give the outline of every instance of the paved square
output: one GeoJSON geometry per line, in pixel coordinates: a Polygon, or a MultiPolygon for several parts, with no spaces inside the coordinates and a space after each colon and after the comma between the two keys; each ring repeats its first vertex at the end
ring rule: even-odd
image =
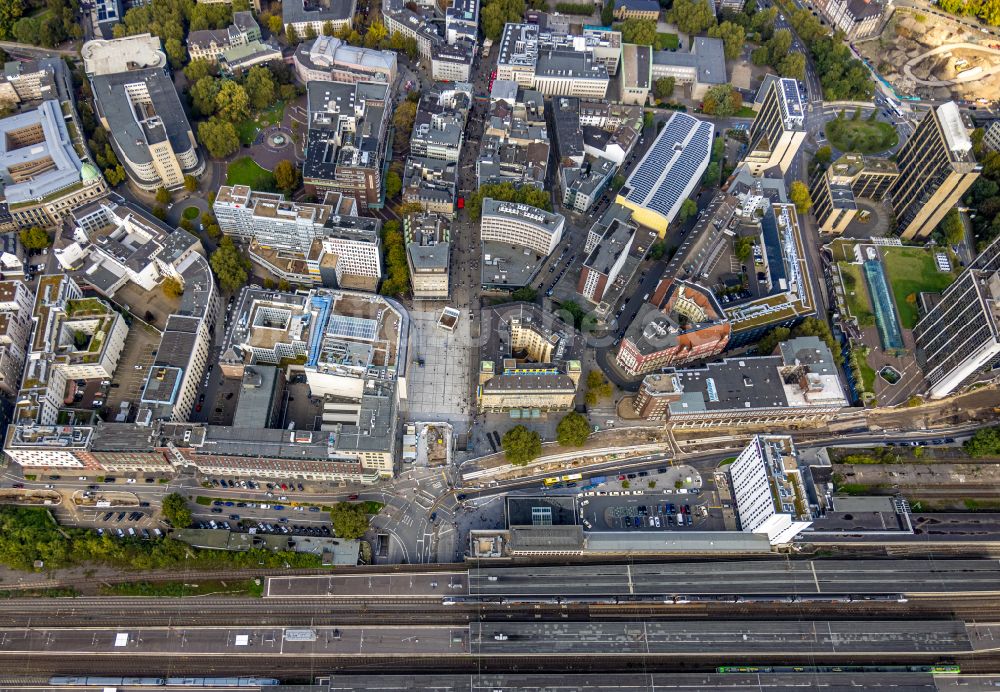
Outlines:
{"type": "Polygon", "coordinates": [[[415,328],[415,347],[408,391],[407,418],[414,421],[444,421],[462,425],[463,431],[473,410],[470,400],[470,360],[472,349],[468,312],[463,312],[454,331],[450,332],[436,326],[443,307],[441,303],[435,302],[430,306],[415,305],[409,312],[415,328]]]}

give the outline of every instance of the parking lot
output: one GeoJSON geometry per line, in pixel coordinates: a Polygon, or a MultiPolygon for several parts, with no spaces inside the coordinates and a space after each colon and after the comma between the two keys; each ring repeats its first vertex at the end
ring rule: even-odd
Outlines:
{"type": "Polygon", "coordinates": [[[714,493],[701,493],[661,491],[655,492],[647,490],[640,495],[635,491],[609,491],[608,495],[597,495],[580,498],[581,517],[585,522],[584,529],[596,531],[642,531],[687,530],[708,531],[723,530],[724,524],[717,505],[713,506],[712,500],[714,493]]]}
{"type": "MultiPolygon", "coordinates": [[[[134,402],[139,399],[149,368],[153,363],[160,336],[155,330],[137,321],[132,322],[112,381],[119,386],[108,388],[106,406],[110,413],[116,414],[119,410],[122,401],[134,402]]],[[[91,401],[85,397],[84,403],[91,401]]]]}

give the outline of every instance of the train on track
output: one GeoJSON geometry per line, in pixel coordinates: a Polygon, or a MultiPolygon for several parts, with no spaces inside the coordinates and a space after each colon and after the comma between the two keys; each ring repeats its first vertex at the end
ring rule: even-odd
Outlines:
{"type": "Polygon", "coordinates": [[[49,684],[53,686],[99,687],[210,687],[231,688],[274,686],[281,684],[279,680],[271,678],[239,677],[172,677],[168,678],[146,677],[109,677],[59,676],[50,678],[49,684]]]}
{"type": "Polygon", "coordinates": [[[442,606],[465,604],[524,605],[544,604],[551,605],[607,605],[654,604],[725,603],[820,603],[889,602],[906,603],[908,600],[905,594],[866,594],[862,595],[838,594],[754,595],[677,595],[661,594],[618,596],[478,596],[447,596],[442,599],[442,606]]]}
{"type": "Polygon", "coordinates": [[[953,664],[938,664],[934,665],[886,666],[747,666],[724,666],[716,668],[719,674],[774,673],[918,673],[945,674],[957,674],[961,673],[960,666],[953,664]]]}

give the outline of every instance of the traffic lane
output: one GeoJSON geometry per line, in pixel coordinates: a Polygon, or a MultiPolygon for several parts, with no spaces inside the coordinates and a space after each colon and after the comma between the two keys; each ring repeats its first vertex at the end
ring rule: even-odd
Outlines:
{"type": "Polygon", "coordinates": [[[302,576],[268,577],[265,594],[266,598],[321,597],[385,598],[445,597],[469,594],[469,574],[465,571],[377,575],[326,576],[302,576]]]}

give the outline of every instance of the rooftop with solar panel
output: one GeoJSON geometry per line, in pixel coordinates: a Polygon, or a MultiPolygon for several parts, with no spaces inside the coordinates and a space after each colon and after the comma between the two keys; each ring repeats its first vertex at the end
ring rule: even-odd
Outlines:
{"type": "Polygon", "coordinates": [[[710,160],[714,126],[684,113],[674,113],[619,192],[616,202],[634,211],[634,221],[658,231],[662,237],[670,222],[675,218],[684,200],[688,198],[704,173],[710,160]]]}

